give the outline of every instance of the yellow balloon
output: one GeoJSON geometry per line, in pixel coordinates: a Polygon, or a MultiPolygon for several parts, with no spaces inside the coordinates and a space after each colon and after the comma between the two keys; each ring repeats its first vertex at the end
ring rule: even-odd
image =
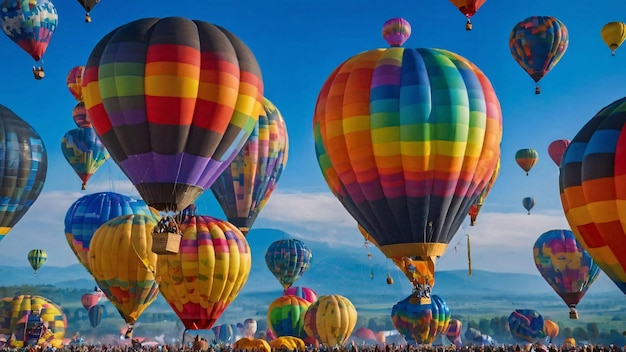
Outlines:
{"type": "Polygon", "coordinates": [[[189,216],[179,225],[183,235],[179,253],[159,256],[157,266],[161,276],[160,291],[186,328],[194,330],[210,329],[228,306],[236,297],[248,278],[251,266],[251,251],[246,239],[239,228],[228,222],[206,216],[189,216]]]}
{"type": "Polygon", "coordinates": [[[612,55],[615,55],[615,50],[623,43],[626,38],[626,23],[620,22],[610,22],[603,26],[601,32],[601,36],[606,45],[611,49],[612,55]]]}
{"type": "Polygon", "coordinates": [[[156,218],[143,215],[125,215],[110,220],[97,229],[91,241],[89,252],[89,266],[95,280],[106,296],[117,309],[121,315],[128,324],[133,324],[141,314],[156,298],[159,292],[155,271],[157,260],[157,255],[151,251],[152,243],[152,231],[157,222],[156,218]]]}
{"type": "Polygon", "coordinates": [[[344,344],[351,334],[356,324],[357,318],[357,312],[353,304],[345,297],[338,295],[321,296],[308,308],[304,318],[304,329],[308,336],[313,336],[321,343],[331,346],[344,344]]]}
{"type": "Polygon", "coordinates": [[[20,348],[24,346],[24,334],[30,326],[31,322],[38,321],[47,328],[41,332],[40,337],[37,342],[37,345],[42,346],[50,345],[57,348],[61,348],[67,325],[66,317],[59,306],[46,298],[40,296],[21,295],[14,297],[11,301],[11,317],[10,330],[12,331],[10,343],[11,347],[20,348]],[[39,319],[31,319],[36,316],[39,319]]]}

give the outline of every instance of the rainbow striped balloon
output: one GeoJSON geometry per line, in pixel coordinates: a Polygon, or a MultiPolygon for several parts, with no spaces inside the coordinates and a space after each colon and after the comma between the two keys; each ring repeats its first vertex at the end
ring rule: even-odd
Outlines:
{"type": "Polygon", "coordinates": [[[246,142],[254,127],[262,108],[263,86],[260,68],[252,52],[242,41],[224,28],[201,21],[194,21],[178,17],[140,19],[121,26],[104,37],[92,50],[86,65],[83,77],[83,96],[92,124],[114,160],[135,186],[148,205],[159,210],[181,211],[193,202],[229,165],[246,142]]]}
{"type": "Polygon", "coordinates": [[[626,118],[626,97],[612,103],[601,110],[578,132],[566,150],[561,162],[559,182],[562,206],[572,232],[596,263],[619,288],[626,294],[626,232],[623,225],[626,219],[623,203],[626,198],[626,161],[626,118]]]}
{"type": "Polygon", "coordinates": [[[327,80],[319,93],[313,123],[316,152],[321,171],[330,189],[358,223],[378,245],[379,249],[389,258],[414,257],[430,258],[442,255],[468,213],[469,209],[487,185],[499,160],[502,122],[499,102],[487,77],[473,64],[459,55],[440,49],[411,49],[394,47],[386,49],[370,50],[352,57],[337,67],[327,80]]]}
{"type": "Polygon", "coordinates": [[[195,330],[211,328],[231,302],[235,299],[248,278],[251,267],[251,253],[250,248],[244,236],[233,224],[207,216],[188,216],[180,226],[183,236],[178,254],[160,255],[157,264],[157,271],[161,274],[160,291],[186,328],[195,330]]]}
{"type": "Polygon", "coordinates": [[[441,334],[447,330],[450,320],[450,311],[445,301],[440,296],[432,295],[430,303],[420,303],[420,299],[410,295],[392,307],[391,317],[393,325],[398,331],[409,343],[426,344],[430,344],[441,334]]]}
{"type": "Polygon", "coordinates": [[[287,162],[289,145],[285,122],[279,110],[268,99],[264,98],[263,103],[264,108],[247,142],[230,165],[217,179],[210,188],[223,210],[229,222],[240,228],[243,234],[246,235],[275,188],[287,162]]]}

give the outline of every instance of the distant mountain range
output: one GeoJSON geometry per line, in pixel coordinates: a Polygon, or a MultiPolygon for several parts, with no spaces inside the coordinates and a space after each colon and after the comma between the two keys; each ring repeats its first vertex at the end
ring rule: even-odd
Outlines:
{"type": "MultiPolygon", "coordinates": [[[[411,287],[404,275],[387,260],[375,260],[371,266],[365,251],[353,248],[349,250],[319,242],[311,241],[306,243],[311,247],[313,258],[309,270],[296,282],[296,286],[312,287],[319,294],[341,294],[347,296],[368,296],[363,293],[373,293],[403,298],[411,292],[411,287]],[[384,283],[388,272],[396,282],[391,286],[384,283]],[[375,278],[369,277],[372,272],[375,278]]],[[[471,278],[466,270],[438,271],[435,276],[436,282],[433,292],[444,297],[454,296],[503,297],[555,294],[552,289],[539,274],[501,273],[478,270],[474,270],[471,278]]],[[[56,267],[44,265],[34,277],[32,268],[25,266],[0,266],[0,286],[31,285],[51,285],[61,288],[76,288],[93,289],[95,283],[88,272],[79,264],[66,267],[56,267]]],[[[253,255],[252,269],[248,281],[240,294],[281,293],[281,286],[267,268],[264,257],[265,249],[273,242],[279,239],[290,238],[283,231],[269,229],[257,229],[250,242],[253,255]]],[[[622,295],[621,291],[602,273],[600,278],[591,287],[588,294],[609,294],[622,295]]]]}

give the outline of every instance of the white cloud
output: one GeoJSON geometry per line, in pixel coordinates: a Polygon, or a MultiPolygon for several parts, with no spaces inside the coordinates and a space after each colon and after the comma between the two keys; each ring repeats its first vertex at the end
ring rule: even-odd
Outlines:
{"type": "MultiPolygon", "coordinates": [[[[476,226],[470,227],[468,221],[463,225],[451,242],[447,251],[438,262],[439,270],[464,269],[468,267],[466,234],[470,234],[472,265],[474,269],[503,272],[519,272],[533,274],[537,273],[532,256],[532,248],[536,240],[543,232],[553,229],[570,228],[562,212],[549,212],[528,214],[522,211],[518,213],[481,213],[476,226]]],[[[332,244],[353,245],[355,249],[363,246],[363,239],[356,228],[356,223],[348,213],[331,193],[304,193],[283,191],[274,193],[262,211],[257,222],[259,227],[277,227],[285,230],[293,236],[311,241],[320,241],[332,244]]]]}

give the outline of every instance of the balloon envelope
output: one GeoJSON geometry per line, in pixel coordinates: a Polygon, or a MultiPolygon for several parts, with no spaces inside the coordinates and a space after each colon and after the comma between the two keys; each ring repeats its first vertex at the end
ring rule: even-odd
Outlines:
{"type": "Polygon", "coordinates": [[[96,44],[88,59],[83,77],[83,97],[93,126],[115,161],[133,184],[148,205],[159,210],[180,211],[190,205],[226,169],[245,143],[253,129],[262,108],[263,86],[260,68],[252,52],[242,41],[224,28],[201,21],[193,21],[179,17],[140,19],[118,27],[96,44]]]}
{"type": "Polygon", "coordinates": [[[64,156],[67,161],[82,181],[82,190],[86,190],[86,185],[88,181],[93,175],[109,158],[109,153],[101,142],[94,129],[89,127],[83,127],[68,131],[63,137],[61,143],[61,149],[64,156]]]}
{"type": "Polygon", "coordinates": [[[318,296],[316,292],[310,288],[306,287],[292,286],[283,291],[283,295],[285,296],[287,295],[291,295],[299,297],[304,299],[311,303],[315,302],[317,300],[318,296]]]}
{"type": "Polygon", "coordinates": [[[555,140],[555,141],[551,142],[548,148],[548,153],[550,157],[556,165],[560,167],[563,155],[564,155],[565,151],[569,145],[570,141],[566,139],[555,140]]]}
{"type": "Polygon", "coordinates": [[[331,346],[344,344],[350,336],[356,324],[357,316],[357,312],[355,307],[347,298],[339,295],[326,295],[318,297],[320,298],[310,306],[305,314],[304,329],[307,334],[314,337],[321,343],[331,346]]]}
{"type": "Polygon", "coordinates": [[[245,238],[238,228],[228,222],[207,216],[189,216],[182,221],[179,228],[183,233],[179,253],[159,256],[157,264],[161,278],[159,290],[186,328],[196,330],[212,328],[224,311],[236,297],[248,278],[251,266],[251,250],[245,238]]]}
{"type": "Polygon", "coordinates": [[[313,130],[318,163],[329,188],[355,220],[378,245],[379,249],[389,258],[411,258],[431,261],[442,254],[464,220],[473,202],[483,190],[493,173],[499,155],[502,129],[500,104],[488,79],[474,64],[454,53],[439,49],[393,47],[363,52],[350,58],[336,68],[326,81],[319,93],[314,115],[313,130]]]}
{"type": "Polygon", "coordinates": [[[440,296],[432,295],[429,303],[421,303],[419,298],[411,295],[397,303],[392,307],[391,316],[393,325],[404,338],[408,341],[412,341],[419,344],[431,344],[437,337],[448,329],[448,325],[450,321],[450,311],[445,301],[440,296]]]}
{"type": "Polygon", "coordinates": [[[152,243],[152,231],[157,222],[156,217],[141,215],[124,215],[108,221],[98,228],[94,234],[89,249],[89,265],[95,281],[128,324],[133,324],[147,307],[155,300],[159,292],[154,273],[158,256],[151,251],[152,243]]]}
{"type": "Polygon", "coordinates": [[[626,40],[626,23],[620,22],[610,22],[605,24],[601,30],[601,36],[604,43],[608,46],[612,53],[612,55],[615,55],[615,52],[620,45],[626,40]]]}
{"type": "Polygon", "coordinates": [[[626,171],[626,164],[622,161],[626,160],[626,120],[623,116],[623,112],[626,108],[626,98],[622,98],[610,104],[595,115],[574,137],[565,153],[560,170],[559,185],[563,209],[571,229],[577,239],[597,264],[618,287],[626,294],[626,233],[623,225],[626,220],[626,214],[621,200],[626,198],[626,183],[622,182],[626,171]]]}
{"type": "Polygon", "coordinates": [[[288,139],[286,126],[280,111],[268,99],[263,98],[263,110],[249,138],[232,162],[216,180],[210,188],[215,196],[229,221],[240,229],[246,235],[277,185],[279,179],[286,165],[288,156],[288,139]]]}
{"type": "Polygon", "coordinates": [[[47,253],[45,250],[41,249],[34,249],[28,252],[28,261],[29,263],[36,273],[38,269],[40,269],[46,261],[47,259],[47,253]]]}
{"type": "Polygon", "coordinates": [[[75,99],[79,102],[83,102],[82,89],[82,79],[84,70],[84,66],[76,66],[71,68],[66,78],[66,84],[70,92],[75,99]]]}
{"type": "Polygon", "coordinates": [[[265,260],[268,268],[285,289],[289,288],[296,280],[300,278],[302,274],[308,270],[312,257],[312,251],[305,243],[297,239],[286,239],[273,242],[268,248],[265,254],[265,260]]]}
{"type": "Polygon", "coordinates": [[[0,241],[19,222],[39,196],[45,182],[47,170],[47,153],[43,141],[37,132],[26,122],[9,109],[0,104],[0,159],[2,167],[0,167],[0,182],[3,186],[0,191],[0,241]]]}
{"type": "Polygon", "coordinates": [[[3,0],[0,4],[0,12],[2,12],[2,16],[0,16],[0,24],[5,34],[25,51],[36,61],[40,61],[47,48],[56,29],[58,21],[58,17],[57,12],[53,4],[50,0],[3,0]]]}
{"type": "Polygon", "coordinates": [[[575,308],[599,274],[600,269],[588,253],[576,239],[573,233],[568,230],[550,230],[539,236],[534,245],[533,250],[535,264],[539,272],[555,291],[570,308],[575,308]]]}
{"type": "Polygon", "coordinates": [[[538,154],[536,150],[528,148],[524,149],[521,149],[516,152],[515,158],[516,162],[526,173],[528,176],[528,172],[531,170],[538,160],[538,154]]]}
{"type": "Polygon", "coordinates": [[[269,327],[277,337],[284,336],[293,336],[303,338],[307,336],[304,330],[305,314],[311,303],[304,299],[296,296],[284,295],[270,303],[267,313],[267,321],[269,327]]]}
{"type": "Polygon", "coordinates": [[[537,311],[530,309],[518,309],[509,315],[508,322],[511,334],[517,340],[531,343],[536,342],[545,336],[543,332],[544,320],[542,316],[537,311]]]}

